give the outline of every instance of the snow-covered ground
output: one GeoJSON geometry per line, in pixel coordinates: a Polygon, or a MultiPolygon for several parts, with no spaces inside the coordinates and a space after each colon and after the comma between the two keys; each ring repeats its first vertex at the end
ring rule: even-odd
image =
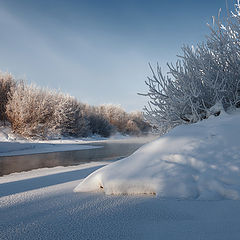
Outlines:
{"type": "Polygon", "coordinates": [[[223,113],[218,117],[212,117],[206,120],[190,125],[183,125],[175,128],[167,134],[152,142],[142,147],[129,157],[102,168],[93,173],[89,176],[75,188],[75,192],[82,192],[97,191],[101,189],[107,194],[156,194],[158,198],[197,199],[213,200],[226,199],[240,199],[240,113],[230,114],[223,113]]]}
{"type": "Polygon", "coordinates": [[[204,239],[219,240],[238,240],[240,235],[239,221],[240,217],[240,160],[239,129],[240,115],[230,115],[224,114],[219,117],[209,119],[193,125],[178,127],[166,135],[144,146],[127,158],[114,162],[95,162],[84,164],[78,166],[47,168],[12,174],[0,177],[0,239],[63,239],[132,239],[143,240],[147,239],[196,240],[204,239]],[[74,192],[74,188],[79,192],[74,192]]]}
{"type": "Polygon", "coordinates": [[[0,129],[0,156],[13,156],[31,154],[47,153],[56,152],[67,151],[82,150],[95,148],[99,148],[101,146],[91,146],[90,144],[93,140],[98,141],[103,140],[98,138],[80,139],[68,138],[70,139],[49,140],[41,141],[37,140],[33,140],[25,139],[11,132],[10,128],[1,126],[0,129]]]}
{"type": "Polygon", "coordinates": [[[176,240],[201,240],[205,239],[218,240],[238,240],[240,235],[239,221],[240,213],[240,201],[227,200],[217,201],[189,200],[161,200],[152,195],[139,196],[129,195],[106,195],[101,192],[91,193],[74,193],[72,189],[90,173],[110,162],[101,163],[97,162],[73,167],[59,167],[48,169],[41,169],[23,173],[16,173],[0,178],[0,240],[9,240],[55,239],[62,240],[71,239],[86,240],[105,239],[112,240],[120,239],[143,240],[167,239],[176,240]]]}

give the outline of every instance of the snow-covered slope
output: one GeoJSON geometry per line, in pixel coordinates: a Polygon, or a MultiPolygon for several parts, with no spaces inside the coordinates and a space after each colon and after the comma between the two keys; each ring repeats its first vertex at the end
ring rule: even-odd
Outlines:
{"type": "Polygon", "coordinates": [[[155,194],[161,198],[177,198],[200,199],[240,199],[240,114],[230,114],[223,113],[218,117],[212,117],[208,119],[192,125],[184,125],[177,127],[167,134],[152,142],[142,147],[130,156],[120,161],[113,163],[94,172],[90,175],[73,190],[76,192],[96,191],[101,189],[107,194],[155,194]]]}

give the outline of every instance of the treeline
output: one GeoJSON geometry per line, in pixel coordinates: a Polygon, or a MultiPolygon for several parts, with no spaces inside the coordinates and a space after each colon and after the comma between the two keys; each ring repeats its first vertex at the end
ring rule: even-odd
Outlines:
{"type": "Polygon", "coordinates": [[[152,127],[144,119],[142,113],[138,112],[132,113],[128,113],[118,106],[110,105],[104,105],[96,107],[81,103],[75,98],[57,91],[53,91],[26,84],[24,81],[16,81],[13,76],[7,73],[0,73],[0,120],[3,124],[10,123],[13,131],[25,137],[38,138],[44,139],[63,136],[84,137],[90,136],[96,134],[104,137],[108,137],[117,132],[130,135],[140,135],[148,133],[152,127]]]}

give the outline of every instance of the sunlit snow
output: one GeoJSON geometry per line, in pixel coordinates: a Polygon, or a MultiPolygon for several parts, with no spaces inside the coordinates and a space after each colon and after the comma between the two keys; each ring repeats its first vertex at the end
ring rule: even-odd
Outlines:
{"type": "Polygon", "coordinates": [[[152,142],[144,146],[130,156],[120,161],[113,163],[98,170],[91,174],[73,190],[76,192],[83,192],[96,191],[101,189],[107,194],[156,194],[159,198],[204,199],[240,199],[240,141],[239,128],[240,114],[231,114],[223,113],[218,117],[212,117],[208,119],[192,125],[183,125],[175,128],[167,134],[152,142]]]}

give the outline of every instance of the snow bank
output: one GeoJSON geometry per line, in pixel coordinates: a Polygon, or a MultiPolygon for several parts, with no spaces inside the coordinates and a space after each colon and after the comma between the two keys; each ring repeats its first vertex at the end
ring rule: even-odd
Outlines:
{"type": "Polygon", "coordinates": [[[200,199],[240,199],[240,114],[230,115],[224,113],[217,117],[213,117],[195,124],[189,125],[185,125],[177,127],[167,134],[152,142],[143,146],[132,155],[120,161],[111,164],[96,171],[91,174],[74,189],[75,192],[82,192],[97,191],[101,187],[106,194],[155,194],[161,198],[200,199]]]}
{"type": "MultiPolygon", "coordinates": [[[[76,166],[71,166],[63,167],[65,166],[60,166],[49,168],[43,168],[35,169],[28,171],[18,172],[9,174],[4,176],[0,176],[0,184],[14,182],[20,181],[37,178],[53,175],[56,175],[62,173],[73,172],[78,170],[86,170],[87,173],[91,167],[92,168],[103,166],[106,165],[110,163],[110,161],[102,161],[100,162],[93,162],[80,164],[76,166]]],[[[85,173],[84,171],[82,172],[85,173]]],[[[0,196],[1,198],[1,193],[0,196]]]]}
{"type": "Polygon", "coordinates": [[[81,139],[73,138],[67,138],[55,140],[34,140],[26,139],[17,134],[12,133],[11,127],[6,126],[0,126],[0,156],[13,156],[31,154],[49,153],[56,152],[69,151],[82,150],[89,149],[100,148],[101,146],[86,145],[86,143],[91,143],[91,141],[81,139]]]}
{"type": "Polygon", "coordinates": [[[0,157],[3,156],[15,156],[33,154],[50,153],[54,152],[73,151],[84,150],[88,149],[101,148],[101,146],[93,146],[84,144],[79,144],[78,142],[72,141],[71,143],[62,141],[64,142],[61,143],[57,142],[53,144],[52,142],[51,144],[46,141],[45,143],[41,143],[41,142],[37,143],[21,142],[0,142],[0,157]]]}
{"type": "Polygon", "coordinates": [[[19,135],[12,133],[11,127],[4,126],[0,126],[0,156],[14,156],[31,154],[50,153],[54,152],[71,151],[91,149],[97,148],[101,148],[103,146],[95,146],[91,143],[104,143],[113,142],[120,143],[124,142],[133,143],[140,143],[144,144],[148,141],[152,141],[152,140],[157,137],[153,135],[149,135],[145,137],[135,137],[125,136],[117,134],[109,138],[104,138],[97,135],[93,135],[90,137],[84,138],[62,137],[61,139],[45,140],[36,140],[28,139],[24,138],[19,135]]]}

